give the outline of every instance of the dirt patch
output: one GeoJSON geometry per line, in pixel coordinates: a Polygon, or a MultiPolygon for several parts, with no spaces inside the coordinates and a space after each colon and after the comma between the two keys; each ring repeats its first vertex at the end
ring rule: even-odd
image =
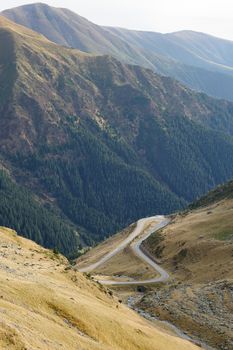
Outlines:
{"type": "Polygon", "coordinates": [[[192,286],[191,284],[170,285],[158,291],[148,293],[140,299],[136,306],[157,317],[162,320],[168,321],[176,325],[184,332],[188,333],[189,336],[194,336],[217,349],[222,350],[229,350],[233,348],[233,281],[224,281],[226,280],[211,283],[192,286]]]}
{"type": "Polygon", "coordinates": [[[27,350],[27,347],[22,340],[20,334],[14,329],[7,325],[2,322],[0,322],[0,349],[3,350],[27,350]]]}

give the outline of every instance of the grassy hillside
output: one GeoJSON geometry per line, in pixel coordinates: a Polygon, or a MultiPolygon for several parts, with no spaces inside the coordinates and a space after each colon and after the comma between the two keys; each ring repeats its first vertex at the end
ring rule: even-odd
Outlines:
{"type": "Polygon", "coordinates": [[[233,342],[233,335],[232,323],[233,317],[232,310],[233,262],[232,258],[233,244],[233,192],[232,181],[219,187],[192,205],[184,212],[177,215],[173,218],[172,223],[158,233],[151,236],[144,244],[144,248],[148,251],[169,271],[172,276],[170,283],[157,291],[149,293],[142,298],[137,306],[163,319],[171,321],[190,334],[198,336],[210,345],[217,349],[232,348],[233,342]]]}
{"type": "MultiPolygon", "coordinates": [[[[108,280],[108,279],[120,281],[128,281],[154,278],[156,274],[155,270],[149,265],[134,254],[134,253],[130,243],[126,247],[111,258],[93,270],[90,271],[91,275],[100,280],[108,280]]],[[[133,224],[94,247],[89,250],[79,257],[76,261],[76,265],[79,270],[88,267],[93,264],[99,261],[99,260],[110,252],[114,251],[115,248],[128,238],[128,237],[136,227],[136,223],[133,224]]],[[[149,224],[144,229],[148,228],[149,224]]],[[[154,223],[156,222],[150,221],[154,223]]]]}
{"type": "Polygon", "coordinates": [[[67,9],[63,9],[51,7],[45,4],[38,3],[29,5],[21,6],[11,10],[2,11],[2,15],[17,23],[32,29],[42,34],[50,40],[60,45],[76,48],[82,51],[97,54],[108,54],[116,57],[120,57],[129,63],[143,62],[147,61],[144,56],[137,48],[130,45],[100,26],[96,25],[67,9]]]}
{"type": "Polygon", "coordinates": [[[0,322],[0,347],[4,350],[20,350],[32,348],[56,350],[60,349],[107,350],[164,350],[168,349],[175,350],[194,350],[198,348],[190,343],[174,336],[161,328],[157,328],[151,323],[142,318],[122,304],[106,289],[72,269],[65,258],[42,248],[28,240],[18,237],[15,232],[5,228],[0,228],[0,305],[1,309],[0,322]]]}
{"type": "Polygon", "coordinates": [[[172,223],[158,235],[151,236],[145,243],[145,247],[161,261],[176,277],[184,281],[199,282],[209,282],[220,279],[233,278],[232,269],[233,225],[232,211],[233,203],[232,199],[225,199],[201,208],[193,210],[184,214],[177,215],[172,223]]]}
{"type": "MultiPolygon", "coordinates": [[[[233,344],[233,315],[232,311],[233,299],[233,262],[232,258],[233,244],[233,189],[232,181],[224,185],[218,187],[190,206],[187,210],[172,216],[172,221],[167,227],[153,234],[143,244],[143,250],[155,259],[170,275],[170,279],[165,283],[145,285],[140,294],[135,286],[113,286],[116,293],[122,298],[127,301],[130,295],[130,305],[146,317],[154,317],[162,321],[168,321],[177,326],[191,337],[198,339],[206,344],[206,348],[222,350],[223,349],[231,349],[233,344]]],[[[129,246],[92,272],[98,279],[105,279],[125,281],[133,279],[144,280],[153,276],[149,266],[135,256],[129,246]]],[[[119,234],[114,236],[91,250],[77,260],[79,267],[88,266],[97,261],[106,253],[113,250],[132,230],[135,226],[130,226],[119,234]]]]}
{"type": "Polygon", "coordinates": [[[75,226],[88,245],[98,241],[141,217],[158,213],[169,213],[183,206],[217,184],[226,180],[233,176],[233,104],[214,100],[202,94],[197,94],[180,85],[169,78],[163,78],[143,68],[125,65],[108,56],[91,56],[72,49],[62,48],[50,42],[44,37],[15,24],[1,17],[2,38],[0,47],[5,48],[5,38],[11,38],[13,50],[9,50],[7,61],[2,67],[1,79],[6,79],[4,73],[8,66],[8,62],[14,62],[16,73],[12,81],[13,87],[2,109],[0,121],[0,150],[3,164],[12,172],[19,183],[28,187],[54,207],[59,209],[75,226]]]}
{"type": "Polygon", "coordinates": [[[66,9],[62,9],[51,7],[45,4],[38,3],[19,7],[8,10],[2,12],[3,15],[19,24],[23,25],[45,35],[50,40],[60,45],[76,48],[82,51],[97,54],[108,54],[126,63],[137,64],[151,69],[160,74],[173,77],[193,89],[204,92],[212,96],[233,100],[233,87],[232,64],[232,43],[219,39],[197,33],[187,32],[176,33],[169,35],[164,35],[157,33],[153,33],[133,31],[115,28],[106,28],[96,25],[72,12],[66,9]]]}
{"type": "Polygon", "coordinates": [[[142,49],[149,50],[150,52],[159,54],[187,65],[197,67],[211,71],[216,71],[232,75],[233,71],[233,62],[232,58],[233,52],[233,42],[202,33],[191,31],[182,31],[166,34],[151,32],[128,30],[125,29],[108,27],[107,29],[112,33],[132,44],[142,49]]]}
{"type": "Polygon", "coordinates": [[[215,70],[224,71],[232,74],[233,60],[233,42],[229,40],[226,40],[202,33],[198,32],[188,31],[179,31],[166,36],[175,43],[181,50],[185,50],[187,53],[186,55],[182,55],[183,61],[187,62],[191,62],[191,64],[196,65],[203,67],[208,67],[209,70],[215,70]],[[191,51],[193,57],[189,61],[188,55],[191,51]]]}

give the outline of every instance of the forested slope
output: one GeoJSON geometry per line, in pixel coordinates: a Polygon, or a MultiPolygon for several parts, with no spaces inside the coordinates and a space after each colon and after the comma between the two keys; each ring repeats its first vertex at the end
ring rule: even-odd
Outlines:
{"type": "Polygon", "coordinates": [[[6,226],[16,230],[19,234],[28,238],[48,248],[57,249],[65,254],[77,253],[79,243],[79,239],[75,230],[70,223],[66,222],[65,218],[60,215],[56,214],[51,210],[45,208],[34,195],[24,188],[18,185],[11,180],[7,173],[1,170],[0,173],[0,226],[6,226]]]}
{"type": "Polygon", "coordinates": [[[93,56],[55,45],[40,35],[23,27],[18,26],[2,17],[0,21],[0,62],[1,66],[0,79],[8,88],[1,96],[0,113],[0,148],[1,162],[21,185],[26,186],[55,211],[60,212],[71,222],[81,235],[81,240],[89,244],[100,240],[144,216],[171,213],[216,185],[233,177],[233,105],[226,101],[217,101],[205,95],[194,93],[171,79],[158,76],[149,70],[134,66],[125,65],[110,56],[93,56]]]}

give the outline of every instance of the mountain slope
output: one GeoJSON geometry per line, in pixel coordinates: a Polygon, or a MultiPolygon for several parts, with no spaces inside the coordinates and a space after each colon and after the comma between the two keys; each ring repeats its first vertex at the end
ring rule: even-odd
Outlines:
{"type": "Polygon", "coordinates": [[[158,316],[162,319],[171,321],[190,334],[198,336],[216,349],[232,348],[233,342],[233,329],[232,325],[233,315],[232,311],[233,297],[232,293],[233,281],[233,262],[232,258],[233,244],[233,181],[219,187],[192,204],[187,210],[174,216],[171,224],[164,229],[150,237],[144,244],[144,248],[169,271],[172,277],[170,284],[160,291],[148,293],[139,303],[138,307],[158,316]]]}
{"type": "Polygon", "coordinates": [[[138,49],[127,44],[127,43],[103,28],[90,22],[84,18],[67,9],[62,9],[51,7],[45,4],[37,3],[39,4],[26,5],[10,10],[3,11],[2,15],[17,23],[32,29],[42,34],[50,40],[60,45],[76,48],[82,51],[97,54],[110,54],[114,56],[123,58],[130,63],[135,63],[135,57],[143,62],[145,59],[138,49]]]}
{"type": "Polygon", "coordinates": [[[232,181],[224,185],[219,187],[195,202],[183,212],[174,217],[173,221],[167,228],[163,229],[159,240],[157,234],[149,238],[145,243],[147,249],[163,262],[172,271],[173,275],[182,280],[194,282],[207,282],[216,281],[220,279],[233,279],[231,254],[233,245],[233,234],[232,230],[233,220],[232,214],[233,202],[233,188],[232,181]],[[176,231],[176,235],[172,234],[176,231]]]}
{"type": "MultiPolygon", "coordinates": [[[[12,86],[9,95],[1,105],[1,138],[0,145],[3,161],[21,184],[28,186],[51,205],[60,208],[76,225],[82,232],[82,237],[89,244],[104,237],[130,221],[149,211],[159,210],[160,206],[169,211],[180,205],[181,201],[142,167],[136,154],[123,138],[121,139],[117,130],[110,126],[99,113],[98,109],[103,107],[103,98],[90,78],[85,77],[86,72],[91,75],[91,68],[99,60],[70,50],[64,50],[32,32],[24,33],[25,28],[14,26],[11,22],[1,19],[1,47],[11,44],[12,49],[8,53],[7,60],[2,56],[3,73],[10,63],[17,73],[6,81],[12,86]],[[95,100],[99,94],[100,99],[97,105],[95,100]],[[88,230],[89,236],[85,235],[88,230]]],[[[118,110],[114,105],[115,114],[118,110]]]]}
{"type": "Polygon", "coordinates": [[[187,202],[200,195],[217,184],[233,176],[233,105],[225,101],[214,100],[202,94],[196,94],[169,78],[163,78],[143,68],[125,65],[108,56],[93,56],[55,45],[43,37],[1,17],[0,22],[0,62],[2,67],[0,78],[5,84],[9,84],[9,90],[0,106],[0,151],[2,162],[19,184],[27,187],[55,209],[59,208],[80,232],[82,240],[89,244],[97,241],[142,217],[159,213],[169,213],[183,206],[187,202]],[[5,76],[9,66],[14,74],[5,76]]]}
{"type": "MultiPolygon", "coordinates": [[[[233,262],[232,258],[233,244],[233,180],[220,186],[195,202],[184,211],[171,216],[171,222],[168,226],[153,233],[142,245],[141,250],[165,269],[170,276],[167,282],[148,286],[145,282],[138,290],[141,294],[135,292],[133,286],[127,285],[126,289],[115,285],[111,286],[119,295],[129,302],[131,306],[147,318],[151,315],[161,320],[169,321],[191,337],[207,344],[204,348],[217,349],[231,349],[233,344],[233,314],[232,310],[233,300],[233,262]]],[[[132,278],[145,281],[154,277],[155,273],[145,261],[138,258],[132,246],[128,245],[126,248],[101,265],[94,268],[92,275],[101,280],[124,281],[132,282],[132,278]]],[[[129,235],[136,227],[132,225],[119,234],[114,236],[95,247],[79,258],[77,262],[79,267],[87,267],[99,261],[110,252],[114,251],[129,235]]],[[[148,231],[148,225],[143,228],[148,231]]]]}
{"type": "MultiPolygon", "coordinates": [[[[233,76],[228,74],[231,70],[230,66],[231,60],[224,62],[224,56],[231,56],[231,49],[230,42],[225,45],[225,41],[219,39],[219,50],[213,55],[212,42],[212,37],[204,36],[204,43],[199,38],[191,40],[186,39],[182,41],[182,36],[175,33],[169,36],[156,33],[139,32],[113,28],[106,28],[96,25],[68,10],[50,7],[44,4],[35,4],[22,6],[1,12],[3,15],[17,23],[21,24],[41,33],[51,40],[58,44],[76,48],[86,52],[98,54],[109,54],[127,63],[136,64],[149,68],[160,74],[173,77],[193,89],[204,92],[212,96],[233,100],[233,76]],[[204,52],[204,56],[200,58],[200,51],[204,52]],[[230,64],[226,69],[222,66],[230,64]],[[195,47],[190,47],[191,41],[195,47]],[[207,45],[208,40],[211,42],[207,45]]],[[[198,36],[198,34],[193,33],[193,36],[198,36]]]]}
{"type": "Polygon", "coordinates": [[[45,349],[55,350],[60,349],[106,350],[128,350],[133,349],[147,350],[151,349],[164,350],[168,348],[172,350],[194,350],[198,348],[189,342],[173,336],[161,328],[157,328],[151,323],[143,319],[118,301],[111,292],[71,268],[64,257],[44,249],[28,240],[19,237],[15,232],[5,228],[0,228],[0,305],[1,309],[0,318],[0,346],[2,350],[45,349]]]}
{"type": "Polygon", "coordinates": [[[183,31],[167,34],[163,34],[152,32],[135,31],[118,28],[106,27],[112,34],[116,34],[119,38],[123,38],[134,45],[142,49],[148,50],[154,53],[160,54],[183,63],[187,65],[202,68],[211,71],[217,71],[233,75],[233,42],[202,33],[190,31],[183,31]]]}
{"type": "Polygon", "coordinates": [[[39,198],[35,196],[24,188],[14,183],[6,172],[0,170],[0,226],[9,226],[25,236],[48,248],[54,248],[68,255],[73,253],[77,254],[79,239],[73,226],[59,213],[53,212],[50,207],[44,207],[42,202],[40,203],[39,198]]]}
{"type": "Polygon", "coordinates": [[[193,65],[203,67],[208,67],[209,70],[212,65],[212,70],[216,70],[223,71],[233,74],[233,42],[229,40],[226,40],[202,33],[190,31],[181,31],[179,32],[173,33],[167,36],[180,48],[187,51],[187,53],[191,53],[193,57],[191,60],[187,59],[185,55],[182,55],[183,61],[187,63],[189,62],[193,65]]]}
{"type": "Polygon", "coordinates": [[[196,209],[210,205],[211,205],[222,200],[228,200],[233,199],[233,181],[230,181],[223,185],[220,185],[216,188],[213,190],[209,192],[198,200],[190,205],[190,209],[196,209]]]}

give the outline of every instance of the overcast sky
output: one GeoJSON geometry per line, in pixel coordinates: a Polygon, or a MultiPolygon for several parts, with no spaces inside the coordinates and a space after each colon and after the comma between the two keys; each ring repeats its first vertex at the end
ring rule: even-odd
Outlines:
{"type": "MultiPolygon", "coordinates": [[[[205,32],[217,36],[233,40],[233,0],[48,0],[42,1],[50,5],[60,7],[66,7],[98,24],[116,26],[132,29],[157,31],[160,32],[169,32],[186,29],[205,32]]],[[[0,10],[39,1],[15,0],[0,0],[0,10]]]]}

